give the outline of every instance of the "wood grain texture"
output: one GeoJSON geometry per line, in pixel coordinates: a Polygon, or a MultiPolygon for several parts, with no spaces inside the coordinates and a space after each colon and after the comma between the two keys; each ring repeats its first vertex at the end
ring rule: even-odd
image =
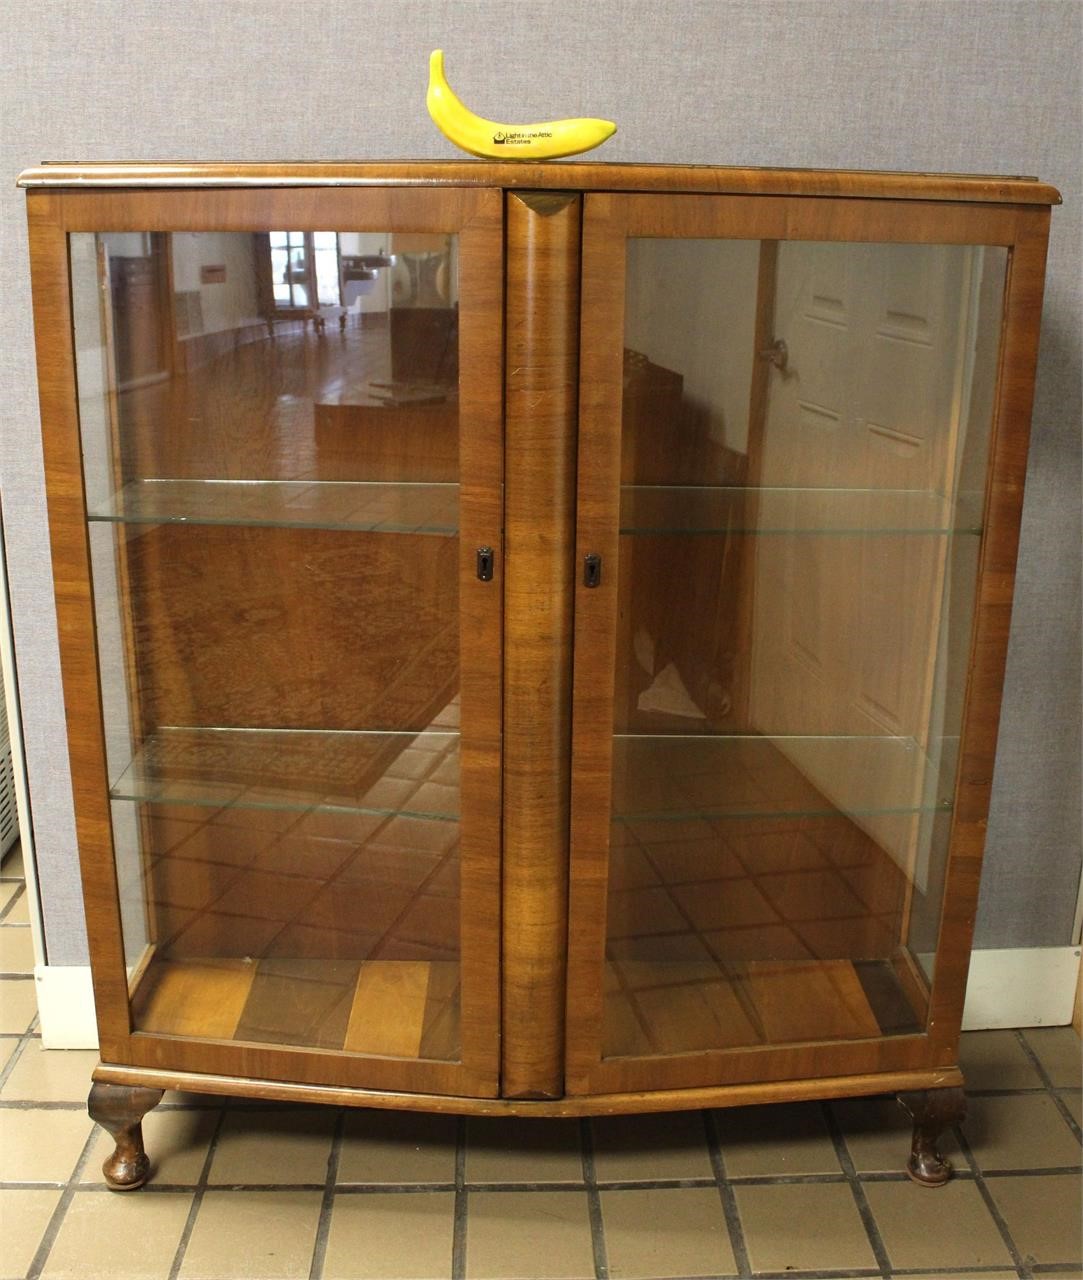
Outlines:
{"type": "Polygon", "coordinates": [[[624,372],[623,325],[626,253],[622,201],[613,195],[591,195],[585,201],[582,252],[576,562],[580,565],[587,553],[603,558],[600,585],[587,589],[578,574],[575,587],[569,919],[575,922],[568,935],[567,1012],[565,1081],[568,1093],[599,1092],[593,1072],[600,1060],[604,1009],[602,978],[604,971],[612,769],[618,578],[617,574],[621,460],[620,410],[624,372]]]}
{"type": "Polygon", "coordinates": [[[673,1090],[658,1090],[546,1100],[458,1097],[408,1092],[402,1089],[377,1090],[330,1087],[220,1075],[201,1072],[128,1067],[101,1062],[94,1071],[95,1081],[232,1096],[333,1105],[431,1111],[435,1113],[492,1116],[564,1117],[644,1113],[870,1095],[915,1089],[953,1088],[963,1082],[958,1068],[899,1071],[838,1077],[800,1078],[754,1084],[673,1090]]]}
{"type": "Polygon", "coordinates": [[[142,1031],[216,1039],[232,1039],[247,1003],[256,973],[256,964],[244,959],[197,959],[152,966],[132,1001],[133,1019],[142,1031]]]}
{"type": "MultiPolygon", "coordinates": [[[[54,166],[27,172],[36,333],[55,584],[76,815],[103,1059],[94,1078],[116,1085],[476,1114],[591,1115],[958,1087],[958,1040],[987,818],[1013,588],[1049,218],[1057,192],[1031,178],[593,165],[450,164],[54,166]],[[457,608],[462,672],[461,997],[439,967],[406,958],[395,978],[345,953],[315,1002],[281,1000],[312,977],[294,955],[278,969],[180,956],[169,983],[159,983],[150,959],[130,1027],[102,729],[77,415],[66,232],[264,231],[268,226],[456,234],[460,237],[460,523],[457,608]],[[790,962],[726,959],[735,979],[641,988],[606,967],[620,511],[625,245],[627,236],[1002,245],[1011,250],[971,664],[933,990],[901,951],[872,973],[816,951],[814,999],[790,962]],[[602,555],[601,586],[586,590],[576,569],[587,552],[602,555]],[[476,579],[475,550],[499,548],[492,582],[476,579]],[[564,903],[564,827],[570,828],[570,882],[564,903]],[[661,1052],[646,1023],[680,1047],[661,1052]],[[574,664],[569,660],[569,601],[574,598],[574,664]],[[926,1034],[910,1031],[906,1005],[919,1025],[929,1004],[926,1034]],[[190,967],[218,964],[212,984],[190,967]],[[506,592],[508,655],[501,626],[506,592]]],[[[328,407],[324,438],[357,433],[349,404],[328,407]]],[[[434,418],[433,474],[450,475],[446,433],[434,418]]],[[[165,609],[158,632],[175,638],[180,629],[165,609]]]]}
{"type": "Polygon", "coordinates": [[[102,1165],[103,1176],[110,1188],[117,1191],[134,1190],[145,1182],[152,1168],[144,1148],[141,1124],[144,1115],[160,1101],[163,1091],[159,1089],[124,1086],[95,1082],[91,1087],[88,1099],[89,1116],[103,1127],[115,1139],[115,1149],[102,1165]]]}
{"type": "Polygon", "coordinates": [[[602,163],[585,161],[566,163],[497,163],[455,160],[451,161],[347,163],[142,163],[48,164],[25,170],[17,181],[23,187],[221,187],[382,185],[473,185],[529,189],[556,189],[577,191],[646,190],[752,194],[785,194],[1057,204],[1061,197],[1055,189],[1033,178],[992,175],[924,174],[894,172],[602,163]]]}
{"type": "Polygon", "coordinates": [[[101,1052],[123,1062],[129,1029],[126,977],[113,848],[99,686],[77,406],[67,238],[63,226],[63,199],[52,193],[32,191],[27,198],[37,366],[54,586],[75,816],[101,1052]]]}
{"type": "Polygon", "coordinates": [[[461,1002],[463,1063],[479,1094],[495,1095],[499,1089],[501,852],[502,846],[500,795],[503,745],[502,644],[503,557],[497,554],[492,581],[481,582],[476,575],[476,550],[481,547],[501,548],[504,510],[503,393],[504,301],[503,196],[489,189],[478,199],[459,233],[460,351],[460,631],[462,720],[460,792],[461,798],[461,1002]]]}
{"type": "Polygon", "coordinates": [[[830,1040],[857,1040],[921,1032],[922,1027],[888,961],[810,960],[753,960],[717,965],[709,960],[683,961],[656,958],[608,960],[605,981],[606,1022],[603,1031],[604,1058],[659,1058],[700,1051],[731,1050],[768,1045],[792,1045],[830,1040]]]}
{"type": "MultiPolygon", "coordinates": [[[[61,645],[89,933],[102,1047],[117,1061],[337,1083],[398,1087],[408,1077],[413,1088],[449,1093],[495,1094],[499,1075],[499,938],[500,816],[492,802],[500,787],[501,566],[493,583],[479,583],[473,570],[476,545],[499,545],[502,517],[503,194],[484,190],[384,190],[297,191],[29,193],[42,397],[61,645]],[[276,1044],[203,1043],[192,1035],[130,1030],[109,809],[77,419],[66,236],[68,231],[254,231],[270,226],[458,234],[460,275],[459,340],[462,355],[460,461],[470,479],[459,490],[459,554],[437,574],[454,597],[457,576],[459,648],[461,656],[461,858],[463,898],[472,904],[460,933],[462,961],[462,1061],[407,1064],[405,1077],[377,1054],[338,1061],[331,1051],[276,1044]]],[[[169,646],[184,636],[166,614],[156,635],[169,646]]],[[[444,1044],[458,1043],[459,1028],[442,1027],[444,1044]]],[[[267,1013],[249,1008],[257,1025],[268,1022],[267,1013]]]]}
{"type": "MultiPolygon", "coordinates": [[[[1012,280],[1007,297],[999,423],[990,472],[990,517],[978,590],[980,600],[949,875],[927,1034],[880,1035],[874,1018],[866,1023],[867,1039],[832,1040],[832,1018],[812,1019],[816,1026],[793,1027],[793,1043],[661,1054],[605,1058],[602,1051],[606,933],[602,918],[607,897],[616,603],[607,587],[577,594],[573,737],[572,857],[571,863],[567,1080],[569,1092],[589,1093],[696,1087],[707,1084],[948,1066],[957,1061],[959,1029],[992,767],[1025,460],[1025,436],[1032,386],[1047,211],[949,203],[803,199],[767,196],[751,202],[729,196],[587,195],[584,228],[578,524],[579,550],[601,552],[612,585],[616,558],[622,391],[620,374],[625,240],[632,236],[707,237],[1008,245],[1012,252],[1012,280]]],[[[920,1015],[925,1005],[922,982],[904,972],[892,984],[902,998],[888,1018],[912,1027],[905,1005],[920,1015]]],[[[616,1034],[636,1046],[637,1026],[610,991],[616,1034]]],[[[859,983],[851,992],[835,992],[831,1008],[860,1010],[866,996],[859,983]]],[[[770,992],[761,982],[761,997],[770,1003],[770,992]]]]}
{"type": "Polygon", "coordinates": [[[931,1062],[942,1066],[956,1062],[976,913],[1003,692],[1035,380],[1050,216],[1048,209],[1019,214],[1006,283],[997,388],[986,482],[985,524],[981,550],[950,841],[929,1018],[931,1062]]]}
{"type": "Polygon", "coordinates": [[[510,1097],[558,1097],[563,1091],[565,956],[567,929],[567,855],[570,771],[571,604],[574,569],[575,440],[577,411],[580,200],[575,197],[542,193],[507,198],[505,618],[504,706],[503,1018],[502,1093],[510,1097]]]}

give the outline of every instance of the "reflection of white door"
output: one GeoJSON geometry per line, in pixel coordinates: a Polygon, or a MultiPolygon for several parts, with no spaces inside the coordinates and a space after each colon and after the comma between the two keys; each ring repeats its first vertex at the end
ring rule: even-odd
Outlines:
{"type": "MultiPolygon", "coordinates": [[[[852,755],[815,742],[780,744],[827,798],[840,807],[908,809],[923,799],[947,539],[927,533],[841,532],[877,524],[889,502],[900,504],[892,527],[927,526],[923,507],[933,516],[955,489],[958,442],[971,344],[968,301],[976,251],[962,246],[782,242],[778,255],[774,337],[787,343],[788,367],[770,374],[761,468],[762,486],[849,491],[816,495],[805,507],[806,518],[836,532],[771,535],[756,540],[750,715],[753,729],[772,735],[865,735],[882,740],[860,754],[865,766],[856,777],[852,755]],[[911,502],[862,491],[887,489],[928,496],[911,502]]],[[[899,813],[857,819],[904,867],[912,868],[917,819],[899,813]]]]}

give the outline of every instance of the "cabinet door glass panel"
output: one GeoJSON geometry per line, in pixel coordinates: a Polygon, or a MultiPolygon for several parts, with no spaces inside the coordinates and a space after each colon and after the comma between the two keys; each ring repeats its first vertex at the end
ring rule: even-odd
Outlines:
{"type": "Polygon", "coordinates": [[[907,1034],[924,1030],[940,916],[978,556],[1005,269],[1004,250],[970,246],[632,238],[628,243],[622,430],[619,574],[604,1057],[907,1034]]]}
{"type": "Polygon", "coordinates": [[[459,471],[457,242],[455,235],[274,231],[73,235],[70,239],[80,414],[113,826],[133,1027],[139,1031],[448,1061],[459,1060],[459,471]]]}

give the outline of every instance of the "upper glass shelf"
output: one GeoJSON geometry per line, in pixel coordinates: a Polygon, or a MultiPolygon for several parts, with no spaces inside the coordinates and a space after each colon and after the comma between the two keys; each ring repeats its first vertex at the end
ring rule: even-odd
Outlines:
{"type": "Polygon", "coordinates": [[[459,485],[448,483],[179,479],[143,479],[130,483],[104,503],[93,504],[88,514],[90,521],[143,524],[174,524],[291,527],[454,536],[458,530],[459,485]]]}
{"type": "Polygon", "coordinates": [[[613,813],[615,820],[681,820],[709,818],[818,817],[950,812],[952,799],[941,791],[936,763],[912,737],[852,735],[671,735],[615,735],[613,747],[613,813]]]}
{"type": "Polygon", "coordinates": [[[950,499],[936,493],[914,490],[626,485],[621,489],[620,532],[628,535],[717,534],[981,534],[982,494],[965,491],[950,499]]]}
{"type": "Polygon", "coordinates": [[[451,704],[442,716],[448,727],[403,731],[345,731],[168,727],[146,738],[110,789],[112,799],[151,803],[286,810],[328,810],[454,822],[459,815],[457,704],[451,704]]]}

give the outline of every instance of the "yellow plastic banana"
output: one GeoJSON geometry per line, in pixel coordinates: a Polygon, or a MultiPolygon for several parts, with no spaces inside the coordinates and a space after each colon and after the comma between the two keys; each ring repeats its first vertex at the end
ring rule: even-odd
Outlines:
{"type": "Polygon", "coordinates": [[[430,72],[426,103],[432,119],[444,135],[457,146],[478,157],[506,160],[536,160],[557,158],[582,153],[600,145],[616,132],[616,123],[600,119],[584,118],[567,119],[523,125],[507,124],[486,120],[469,110],[452,91],[445,78],[442,50],[434,50],[430,57],[430,72]]]}

